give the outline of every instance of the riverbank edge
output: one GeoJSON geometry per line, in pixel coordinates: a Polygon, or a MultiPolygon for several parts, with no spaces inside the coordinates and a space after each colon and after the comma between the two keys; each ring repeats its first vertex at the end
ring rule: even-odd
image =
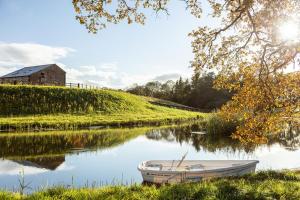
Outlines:
{"type": "Polygon", "coordinates": [[[169,109],[169,112],[163,113],[153,113],[145,114],[131,113],[107,114],[85,114],[81,115],[75,114],[68,114],[46,115],[23,116],[19,117],[0,117],[0,131],[3,132],[30,131],[73,130],[84,129],[111,128],[119,128],[153,126],[159,126],[166,125],[177,124],[196,121],[205,123],[207,118],[211,114],[207,113],[203,113],[186,111],[173,109],[169,109]]]}
{"type": "Polygon", "coordinates": [[[35,199],[150,199],[176,199],[237,199],[235,200],[244,199],[300,199],[300,172],[298,172],[287,170],[283,171],[261,171],[240,177],[217,178],[197,183],[188,183],[165,185],[159,187],[139,184],[128,186],[121,185],[117,186],[92,187],[86,186],[83,188],[77,188],[62,186],[58,186],[41,190],[28,195],[23,195],[19,192],[8,192],[6,191],[0,192],[0,199],[24,199],[28,200],[35,199]]]}

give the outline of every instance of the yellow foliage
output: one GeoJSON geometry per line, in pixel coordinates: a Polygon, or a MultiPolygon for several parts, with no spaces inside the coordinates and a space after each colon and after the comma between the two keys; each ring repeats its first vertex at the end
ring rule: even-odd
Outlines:
{"type": "MultiPolygon", "coordinates": [[[[280,131],[289,123],[299,125],[300,78],[299,69],[300,36],[300,30],[294,30],[294,38],[284,37],[278,33],[283,32],[288,33],[289,30],[283,30],[282,23],[293,21],[295,25],[300,24],[300,0],[207,0],[211,8],[211,16],[221,23],[210,26],[200,26],[189,34],[193,40],[192,45],[194,56],[191,65],[197,73],[208,70],[218,71],[219,76],[215,83],[216,88],[224,88],[235,92],[235,96],[222,110],[228,118],[238,116],[242,123],[238,128],[235,137],[243,141],[250,141],[265,142],[265,136],[269,134],[275,134],[280,131]],[[296,66],[294,71],[299,71],[292,73],[286,73],[286,68],[294,64],[296,66]]],[[[170,0],[108,0],[72,0],[79,22],[85,25],[89,31],[95,33],[101,28],[105,28],[107,23],[118,23],[125,20],[129,23],[145,24],[145,10],[150,9],[156,12],[162,11],[168,13],[167,9],[170,0]]],[[[201,3],[206,0],[183,0],[191,14],[197,18],[202,16],[201,3]]],[[[293,29],[300,29],[296,25],[293,29]]]]}

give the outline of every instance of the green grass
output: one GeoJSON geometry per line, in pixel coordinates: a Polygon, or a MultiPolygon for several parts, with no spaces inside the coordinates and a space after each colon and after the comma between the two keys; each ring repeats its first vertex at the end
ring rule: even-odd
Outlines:
{"type": "Polygon", "coordinates": [[[205,118],[208,114],[175,109],[157,105],[150,103],[148,99],[120,91],[108,90],[94,90],[74,89],[59,87],[25,86],[17,86],[1,85],[0,88],[0,129],[5,130],[11,130],[54,129],[60,129],[64,130],[82,128],[92,126],[125,126],[148,125],[157,125],[175,123],[181,121],[186,121],[192,119],[205,118]]]}
{"type": "Polygon", "coordinates": [[[15,117],[0,117],[0,129],[11,130],[16,130],[23,131],[21,130],[44,129],[56,129],[65,130],[70,129],[85,128],[91,126],[128,126],[151,125],[160,125],[186,121],[194,119],[201,119],[207,115],[205,114],[185,111],[173,109],[165,108],[157,106],[154,110],[148,110],[148,112],[126,112],[115,114],[87,114],[83,115],[73,114],[40,115],[31,116],[15,117]]]}
{"type": "Polygon", "coordinates": [[[229,136],[234,132],[236,131],[236,128],[240,122],[239,123],[237,119],[233,119],[229,121],[228,121],[222,118],[219,113],[210,113],[210,115],[208,115],[205,121],[206,122],[205,124],[206,130],[209,134],[218,135],[225,135],[229,136]]]}
{"type": "Polygon", "coordinates": [[[17,193],[4,192],[0,192],[0,199],[23,199],[27,200],[60,199],[64,200],[89,199],[115,199],[134,200],[143,199],[152,200],[156,199],[167,200],[193,200],[195,199],[214,200],[218,199],[223,200],[268,200],[274,199],[287,200],[300,200],[300,176],[292,172],[287,171],[283,172],[268,171],[264,171],[240,177],[223,178],[200,182],[201,183],[194,183],[178,184],[161,186],[161,187],[137,185],[129,186],[113,186],[97,188],[69,188],[62,186],[42,190],[32,194],[23,196],[17,193]]]}

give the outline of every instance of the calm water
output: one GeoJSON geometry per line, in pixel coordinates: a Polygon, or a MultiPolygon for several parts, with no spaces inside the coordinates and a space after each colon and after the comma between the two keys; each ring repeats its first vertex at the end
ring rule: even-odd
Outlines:
{"type": "Polygon", "coordinates": [[[274,169],[293,168],[300,167],[300,132],[295,132],[286,136],[284,140],[279,138],[270,140],[269,144],[254,146],[244,146],[237,142],[227,137],[219,137],[207,135],[199,135],[191,134],[191,130],[197,130],[198,126],[179,126],[181,127],[163,128],[145,128],[123,129],[88,131],[66,132],[59,132],[54,134],[32,135],[23,136],[19,135],[10,136],[0,135],[0,188],[10,190],[17,190],[20,176],[20,172],[24,171],[25,177],[25,183],[29,183],[31,189],[27,188],[28,192],[44,187],[62,184],[75,186],[115,184],[130,184],[135,182],[140,183],[142,179],[136,165],[145,160],[156,159],[180,159],[182,155],[188,152],[187,159],[205,159],[209,160],[220,159],[255,159],[259,160],[258,169],[274,169]]]}

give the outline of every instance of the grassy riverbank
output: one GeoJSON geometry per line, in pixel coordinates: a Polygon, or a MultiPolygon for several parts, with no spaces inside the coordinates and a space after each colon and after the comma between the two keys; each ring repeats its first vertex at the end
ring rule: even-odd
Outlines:
{"type": "Polygon", "coordinates": [[[205,114],[191,112],[173,109],[165,108],[157,108],[157,110],[152,110],[148,112],[142,113],[129,112],[125,112],[117,114],[84,114],[80,115],[76,114],[67,114],[45,115],[26,116],[14,117],[0,117],[0,129],[7,130],[19,130],[17,131],[38,129],[40,130],[45,129],[49,129],[70,130],[80,128],[87,128],[91,126],[129,126],[152,125],[161,125],[182,122],[194,119],[201,119],[207,115],[205,114]]]}
{"type": "Polygon", "coordinates": [[[22,86],[18,86],[0,85],[0,108],[1,112],[0,121],[0,129],[5,130],[58,129],[63,130],[81,128],[92,126],[125,126],[148,125],[157,125],[175,123],[181,121],[186,121],[192,119],[206,118],[207,114],[182,110],[156,105],[150,102],[148,98],[138,96],[119,91],[109,90],[95,90],[73,89],[61,87],[22,86]]]}
{"type": "Polygon", "coordinates": [[[300,199],[300,175],[292,172],[285,172],[265,171],[240,177],[216,179],[198,183],[182,184],[168,185],[160,187],[136,185],[132,186],[114,186],[98,188],[83,188],[79,189],[62,187],[58,187],[47,189],[28,195],[23,196],[18,193],[0,192],[0,199],[20,199],[33,200],[37,199],[41,200],[46,199],[66,199],[71,200],[80,199],[125,199],[127,200],[142,199],[152,200],[157,199],[165,200],[202,199],[238,200],[273,199],[292,200],[296,200],[300,199]]]}

